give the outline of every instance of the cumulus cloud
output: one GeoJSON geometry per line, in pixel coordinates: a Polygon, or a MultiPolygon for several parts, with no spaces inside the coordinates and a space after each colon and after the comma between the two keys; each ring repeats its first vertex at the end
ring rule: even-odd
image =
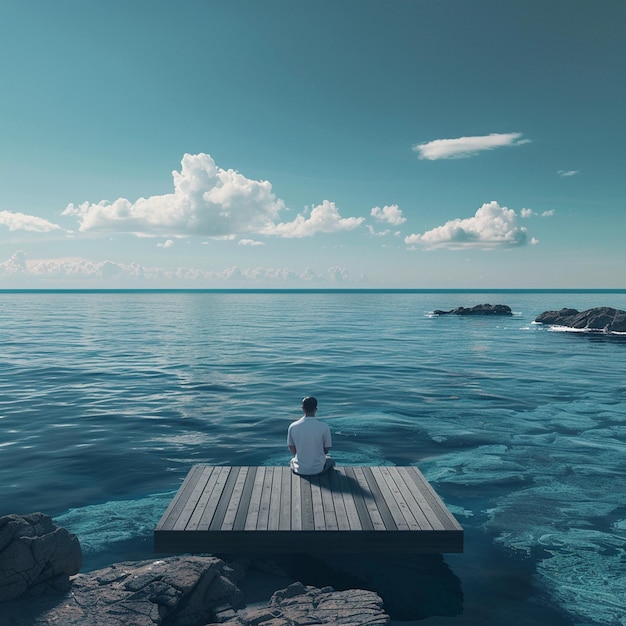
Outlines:
{"type": "Polygon", "coordinates": [[[402,212],[397,205],[387,205],[382,208],[378,207],[371,208],[371,215],[379,221],[385,222],[396,226],[406,222],[406,218],[402,216],[402,212]]]}
{"type": "Polygon", "coordinates": [[[4,210],[0,212],[0,225],[4,225],[11,231],[16,231],[20,230],[34,232],[49,232],[59,230],[64,230],[62,227],[47,220],[39,217],[18,212],[12,212],[4,210]]]}
{"type": "Polygon", "coordinates": [[[577,170],[558,170],[557,174],[561,177],[569,177],[577,175],[580,172],[577,170]]]}
{"type": "Polygon", "coordinates": [[[293,221],[276,224],[266,225],[261,232],[268,235],[277,235],[286,238],[298,238],[309,237],[319,233],[332,233],[356,229],[365,219],[361,217],[342,218],[334,202],[324,200],[322,204],[312,208],[308,217],[300,213],[293,221]]]}
{"type": "Polygon", "coordinates": [[[409,245],[422,245],[428,248],[442,248],[455,249],[478,248],[488,249],[495,248],[507,248],[525,245],[528,241],[527,228],[517,226],[516,211],[501,206],[495,201],[481,205],[473,217],[462,219],[455,219],[422,234],[411,234],[405,238],[405,243],[409,245]]]}
{"type": "MultiPolygon", "coordinates": [[[[233,169],[221,169],[208,154],[201,153],[195,155],[185,154],[181,162],[181,170],[172,172],[174,193],[140,199],[133,202],[123,197],[109,203],[106,199],[95,204],[87,202],[77,205],[69,204],[61,215],[77,217],[80,231],[126,232],[141,236],[186,236],[197,235],[220,239],[234,239],[242,235],[258,234],[285,237],[310,237],[320,232],[331,233],[354,229],[362,223],[364,218],[357,217],[343,218],[335,204],[326,200],[307,214],[298,214],[293,221],[277,223],[281,211],[286,209],[283,201],[275,196],[270,182],[249,179],[233,169]]],[[[242,245],[261,245],[250,238],[244,237],[242,245]]],[[[390,217],[397,219],[392,209],[390,217]]]]}
{"type": "Polygon", "coordinates": [[[77,217],[82,231],[130,232],[139,234],[198,235],[218,237],[260,231],[275,220],[284,206],[282,200],[276,198],[268,181],[251,180],[232,169],[225,170],[217,166],[210,155],[201,153],[195,155],[185,154],[181,162],[181,170],[172,172],[174,193],[140,199],[133,202],[121,197],[111,203],[105,200],[93,205],[88,202],[77,205],[69,204],[62,214],[77,217]]]}
{"type": "Polygon", "coordinates": [[[550,217],[554,215],[556,210],[552,209],[551,210],[547,210],[542,212],[541,215],[543,217],[550,217]]]}
{"type": "Polygon", "coordinates": [[[160,247],[166,249],[171,247],[174,245],[174,241],[170,239],[167,239],[165,242],[161,243],[157,243],[157,247],[160,247]]]}
{"type": "Polygon", "coordinates": [[[251,239],[241,239],[238,243],[239,245],[248,246],[261,246],[266,244],[263,242],[251,239]]]}
{"type": "Polygon", "coordinates": [[[448,139],[439,139],[414,145],[412,149],[418,153],[420,159],[432,160],[462,158],[474,156],[483,151],[491,150],[502,147],[522,145],[531,142],[527,139],[522,139],[522,133],[494,133],[483,136],[473,136],[448,139]]]}

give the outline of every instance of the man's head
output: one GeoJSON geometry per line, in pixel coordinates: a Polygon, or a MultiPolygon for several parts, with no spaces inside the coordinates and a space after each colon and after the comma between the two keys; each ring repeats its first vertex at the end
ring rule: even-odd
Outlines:
{"type": "Polygon", "coordinates": [[[316,411],[317,407],[317,402],[316,398],[311,396],[306,396],[302,401],[302,407],[306,415],[314,415],[316,411]]]}

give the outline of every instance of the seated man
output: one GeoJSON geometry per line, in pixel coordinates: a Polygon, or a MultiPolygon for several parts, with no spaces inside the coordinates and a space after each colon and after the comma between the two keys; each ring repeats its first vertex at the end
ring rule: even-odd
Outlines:
{"type": "Polygon", "coordinates": [[[315,475],[323,473],[334,467],[335,461],[327,454],[332,446],[331,434],[328,425],[319,421],[315,416],[317,409],[317,400],[313,397],[305,397],[302,402],[304,416],[290,425],[288,431],[288,446],[290,451],[294,455],[290,462],[291,469],[295,473],[301,475],[315,475]]]}

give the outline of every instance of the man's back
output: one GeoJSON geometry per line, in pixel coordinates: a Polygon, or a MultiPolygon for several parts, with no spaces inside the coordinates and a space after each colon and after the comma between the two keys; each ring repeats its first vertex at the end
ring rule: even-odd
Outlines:
{"type": "Polygon", "coordinates": [[[330,430],[327,424],[321,422],[314,416],[305,415],[288,427],[288,445],[295,447],[297,452],[292,462],[292,467],[296,473],[306,475],[320,474],[324,469],[326,461],[326,452],[332,445],[330,430]]]}

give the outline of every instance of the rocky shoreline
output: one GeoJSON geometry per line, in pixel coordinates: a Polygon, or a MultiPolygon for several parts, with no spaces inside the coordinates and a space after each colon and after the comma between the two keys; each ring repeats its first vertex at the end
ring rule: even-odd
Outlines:
{"type": "Polygon", "coordinates": [[[460,582],[448,568],[440,555],[423,555],[423,559],[412,560],[400,555],[381,561],[367,555],[342,555],[341,564],[334,564],[336,554],[324,560],[322,555],[299,555],[300,561],[260,560],[238,556],[176,556],[118,563],[87,573],[81,573],[82,553],[77,537],[66,530],[55,526],[49,517],[41,513],[0,517],[0,610],[3,626],[70,626],[84,624],[99,626],[215,626],[290,626],[298,624],[352,626],[390,624],[395,610],[397,619],[417,619],[437,615],[454,615],[462,612],[462,594],[460,582]],[[346,571],[359,572],[362,578],[353,577],[354,582],[367,581],[368,588],[336,589],[326,583],[337,579],[341,566],[346,571]],[[306,572],[307,585],[293,577],[306,572]],[[282,584],[283,588],[266,588],[273,583],[282,584]],[[264,579],[263,589],[259,589],[258,579],[264,579]]]}

